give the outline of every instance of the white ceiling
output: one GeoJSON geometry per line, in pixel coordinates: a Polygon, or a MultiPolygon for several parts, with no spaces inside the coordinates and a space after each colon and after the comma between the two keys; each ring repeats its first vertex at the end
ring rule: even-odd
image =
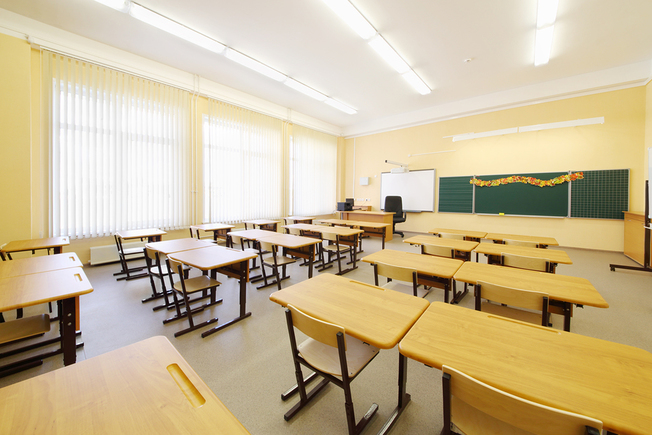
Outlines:
{"type": "Polygon", "coordinates": [[[533,67],[536,0],[351,0],[355,5],[433,90],[428,96],[419,95],[359,37],[320,0],[134,0],[140,4],[244,53],[356,109],[358,114],[348,115],[221,57],[91,0],[0,0],[0,8],[208,79],[339,127],[344,135],[354,135],[478,111],[620,86],[645,83],[652,74],[652,0],[560,0],[550,63],[539,67],[533,67]]]}

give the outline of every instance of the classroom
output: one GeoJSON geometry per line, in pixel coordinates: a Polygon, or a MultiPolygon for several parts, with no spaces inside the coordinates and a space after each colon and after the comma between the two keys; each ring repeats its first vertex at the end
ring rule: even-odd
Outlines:
{"type": "MultiPolygon", "coordinates": [[[[287,422],[282,417],[297,400],[283,401],[279,395],[296,382],[285,315],[274,295],[278,288],[249,282],[243,288],[233,275],[218,274],[217,295],[224,301],[197,314],[197,322],[216,317],[219,325],[239,315],[244,318],[205,337],[208,327],[175,337],[186,321],[162,322],[173,310],[153,310],[154,302],[141,302],[153,291],[148,278],[118,281],[114,275],[123,266],[115,259],[105,262],[99,258],[117,245],[115,233],[154,227],[164,231],[163,242],[189,238],[189,226],[212,223],[230,224],[236,232],[248,229],[244,223],[266,218],[279,223],[275,231],[282,233],[288,216],[311,216],[311,222],[343,218],[337,204],[352,200],[355,206],[380,212],[385,202],[382,182],[391,174],[404,175],[433,170],[433,202],[422,210],[407,210],[404,222],[395,225],[404,235],[362,238],[355,266],[341,275],[373,286],[375,269],[363,257],[389,250],[420,253],[419,246],[404,239],[437,235],[436,229],[474,230],[490,233],[551,237],[558,243],[546,249],[566,252],[573,264],[558,264],[554,274],[589,280],[609,308],[578,304],[573,307],[572,334],[652,352],[652,337],[647,332],[652,306],[649,272],[609,268],[613,264],[644,268],[645,233],[640,223],[632,237],[626,211],[643,218],[646,205],[646,185],[652,171],[652,34],[639,23],[652,17],[652,8],[641,0],[626,11],[610,13],[630,22],[632,33],[621,38],[647,54],[599,69],[577,69],[527,81],[484,87],[469,84],[466,92],[449,97],[432,76],[422,75],[436,99],[417,103],[417,91],[386,109],[397,89],[387,87],[388,96],[375,98],[372,82],[358,85],[371,114],[327,110],[301,94],[286,96],[262,75],[246,85],[250,72],[233,63],[217,74],[193,59],[199,49],[184,41],[188,56],[164,63],[165,46],[177,48],[177,38],[147,26],[97,0],[85,0],[78,13],[97,25],[104,18],[126,34],[106,43],[85,24],[74,30],[55,16],[56,7],[39,1],[0,0],[0,169],[5,176],[0,198],[6,209],[0,217],[0,245],[19,240],[70,237],[62,252],[76,254],[93,291],[77,297],[83,344],[75,353],[78,363],[156,336],[165,336],[208,390],[250,434],[348,433],[342,390],[330,384],[312,403],[287,422]],[[175,107],[164,115],[180,123],[164,133],[184,145],[167,154],[151,147],[126,157],[124,166],[100,159],[89,172],[72,157],[53,158],[53,110],[48,106],[59,92],[61,107],[75,106],[66,96],[67,83],[79,71],[79,90],[110,76],[134,85],[133,97],[175,107]],[[625,207],[613,217],[578,217],[572,209],[583,180],[561,183],[571,188],[557,216],[552,205],[541,214],[489,212],[478,210],[479,191],[504,187],[470,187],[470,182],[533,174],[545,181],[561,174],[593,173],[626,174],[625,207]],[[226,160],[241,150],[210,148],[212,141],[232,138],[215,127],[240,122],[253,124],[252,135],[273,144],[258,147],[254,138],[250,154],[277,153],[266,159],[226,160]],[[441,188],[456,179],[474,195],[464,211],[443,211],[447,194],[441,188]],[[125,40],[133,34],[162,41],[151,57],[125,40]],[[89,173],[104,171],[118,187],[91,183],[89,173]],[[106,221],[89,219],[104,208],[113,210],[106,221]],[[78,203],[95,203],[97,208],[72,208],[73,196],[78,203]],[[136,210],[143,222],[135,224],[130,210],[136,210]]],[[[411,399],[388,433],[397,434],[439,433],[443,424],[442,370],[403,357],[398,345],[382,350],[352,384],[356,418],[362,418],[372,401],[379,406],[364,433],[381,433],[396,404],[396,379],[404,360],[409,365],[406,387],[411,399]]],[[[41,366],[0,378],[0,390],[64,368],[64,359],[57,355],[43,360],[41,366]]],[[[285,289],[338,273],[337,262],[323,272],[306,268],[297,257],[281,287],[285,289]]],[[[391,19],[383,16],[397,6],[350,0],[358,10],[377,14],[376,30],[391,38],[391,19]]],[[[323,5],[300,6],[288,0],[278,5],[289,24],[296,13],[333,12],[323,5]]],[[[559,0],[559,29],[567,18],[586,2],[559,0]]],[[[330,19],[296,24],[308,42],[330,19]]],[[[444,292],[435,286],[421,299],[436,308],[444,299],[444,292]]],[[[449,307],[474,311],[474,289],[449,307]]],[[[468,68],[482,63],[489,50],[458,60],[468,68]]],[[[163,14],[162,4],[141,2],[130,3],[163,14]]],[[[491,262],[491,257],[474,251],[466,262],[491,262]]],[[[552,314],[552,330],[563,331],[565,318],[552,314]]],[[[84,121],[67,133],[85,135],[90,121],[84,121]]],[[[324,52],[337,67],[353,61],[324,52]]],[[[637,433],[638,427],[616,422],[622,433],[637,433]]],[[[611,187],[597,202],[615,203],[611,187]]],[[[537,71],[555,67],[555,56],[565,57],[561,50],[537,71]]],[[[75,1],[65,0],[59,10],[71,14],[75,1]]],[[[43,252],[14,253],[16,259],[42,256],[43,252]]],[[[652,422],[652,402],[639,418],[652,422]]],[[[347,101],[331,87],[332,104],[347,101]]],[[[453,280],[452,298],[467,284],[453,280]]],[[[404,7],[413,14],[423,2],[414,1],[404,7]]],[[[24,310],[29,315],[48,308],[42,305],[24,310]]],[[[162,424],[173,426],[174,416],[167,415],[162,424]]],[[[17,310],[4,312],[8,324],[17,310]]],[[[517,8],[506,0],[499,9],[517,8]]],[[[259,0],[244,2],[263,9],[259,0]]],[[[650,374],[641,385],[652,386],[650,374]]],[[[621,433],[610,429],[605,421],[605,433],[621,433]]],[[[413,66],[418,74],[428,68],[413,66]]],[[[449,4],[441,12],[454,12],[449,4]]]]}

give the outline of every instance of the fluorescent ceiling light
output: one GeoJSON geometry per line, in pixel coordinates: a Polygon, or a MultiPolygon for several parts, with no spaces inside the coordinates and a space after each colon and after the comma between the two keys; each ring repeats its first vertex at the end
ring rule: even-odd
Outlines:
{"type": "Polygon", "coordinates": [[[277,81],[281,81],[286,80],[287,76],[262,63],[231,48],[226,48],[225,57],[248,68],[277,81]]]}
{"type": "Polygon", "coordinates": [[[288,79],[284,83],[288,86],[315,99],[319,101],[325,101],[328,97],[325,95],[297,81],[293,79],[288,77],[288,79]]]}
{"type": "Polygon", "coordinates": [[[373,36],[376,32],[375,30],[362,14],[347,0],[323,0],[335,13],[339,15],[341,19],[345,21],[359,36],[366,40],[373,36]]]}
{"type": "Polygon", "coordinates": [[[431,92],[430,88],[423,82],[413,70],[410,70],[402,75],[403,78],[414,87],[414,89],[418,92],[423,95],[427,95],[431,92]]]}
{"type": "Polygon", "coordinates": [[[537,66],[543,65],[548,63],[549,61],[552,46],[554,26],[549,26],[542,29],[537,29],[535,37],[535,54],[534,65],[537,66]]]}
{"type": "Polygon", "coordinates": [[[129,12],[131,16],[144,22],[197,45],[215,53],[220,53],[226,49],[224,45],[193,30],[141,6],[136,3],[132,3],[129,12]]]}
{"type": "Polygon", "coordinates": [[[94,0],[98,2],[121,12],[128,12],[130,5],[130,0],[94,0]]]}
{"type": "Polygon", "coordinates": [[[554,24],[556,20],[557,10],[558,4],[558,0],[538,0],[537,17],[537,28],[540,29],[547,26],[554,24]]]}
{"type": "Polygon", "coordinates": [[[378,34],[368,42],[379,55],[397,71],[401,74],[407,72],[410,68],[408,65],[384,39],[381,35],[378,34]]]}
{"type": "Polygon", "coordinates": [[[349,114],[353,114],[357,113],[357,111],[346,105],[331,98],[326,98],[325,103],[345,113],[349,114]]]}

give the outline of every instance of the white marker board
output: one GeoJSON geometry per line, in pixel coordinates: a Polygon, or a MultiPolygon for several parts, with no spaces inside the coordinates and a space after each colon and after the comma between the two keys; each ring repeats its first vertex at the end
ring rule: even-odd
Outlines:
{"type": "Polygon", "coordinates": [[[381,173],[381,209],[384,210],[385,198],[388,196],[402,196],[403,211],[427,211],[434,212],[435,202],[435,169],[426,169],[424,170],[416,170],[405,173],[381,173]]]}

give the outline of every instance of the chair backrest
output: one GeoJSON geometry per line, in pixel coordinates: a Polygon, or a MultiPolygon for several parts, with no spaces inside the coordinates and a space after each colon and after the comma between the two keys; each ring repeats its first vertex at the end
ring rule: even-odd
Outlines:
{"type": "Polygon", "coordinates": [[[169,257],[168,258],[169,266],[172,273],[180,275],[181,280],[183,281],[183,263],[180,262],[169,257]]]}
{"type": "Polygon", "coordinates": [[[150,259],[150,260],[154,260],[156,262],[158,259],[157,251],[153,249],[145,247],[145,251],[146,257],[150,259]]]}
{"type": "Polygon", "coordinates": [[[452,239],[463,240],[465,239],[465,236],[461,234],[445,233],[439,233],[439,237],[444,238],[452,239]]]}
{"type": "Polygon", "coordinates": [[[538,248],[539,247],[538,243],[534,242],[515,240],[505,239],[503,240],[506,245],[512,245],[530,247],[538,248]]]}
{"type": "Polygon", "coordinates": [[[402,206],[402,196],[387,196],[385,199],[385,212],[394,212],[401,215],[403,211],[402,206]]]}
{"type": "Polygon", "coordinates": [[[481,281],[478,281],[476,288],[476,309],[479,309],[477,301],[481,298],[486,299],[498,303],[530,310],[542,311],[544,299],[549,297],[546,293],[514,288],[481,281]]]}
{"type": "Polygon", "coordinates": [[[433,245],[423,244],[421,246],[421,253],[424,254],[443,257],[450,258],[454,258],[454,250],[450,248],[446,247],[437,246],[433,245]]]}
{"type": "Polygon", "coordinates": [[[337,234],[329,232],[322,232],[321,235],[322,239],[325,240],[330,241],[337,242],[338,239],[337,234]]]}
{"type": "Polygon", "coordinates": [[[297,228],[289,228],[289,233],[293,235],[301,235],[301,230],[297,228]]]}
{"type": "Polygon", "coordinates": [[[505,266],[524,269],[547,272],[551,271],[550,270],[550,263],[547,259],[543,258],[539,258],[523,256],[514,254],[501,253],[501,264],[505,266]]]}
{"type": "Polygon", "coordinates": [[[444,434],[450,434],[450,423],[454,424],[464,433],[468,435],[480,434],[485,435],[522,435],[526,434],[543,435],[569,435],[592,434],[599,435],[602,428],[602,422],[593,418],[539,404],[508,393],[493,387],[450,367],[444,365],[442,369],[443,373],[444,409],[444,434]]]}
{"type": "Polygon", "coordinates": [[[412,283],[417,270],[411,268],[396,266],[378,262],[374,264],[374,271],[376,275],[382,276],[400,281],[408,282],[412,283]]]}
{"type": "Polygon", "coordinates": [[[272,243],[263,241],[258,241],[258,246],[259,244],[260,249],[263,253],[266,252],[270,252],[274,253],[275,256],[276,252],[276,247],[277,246],[272,243]]]}
{"type": "MultiPolygon", "coordinates": [[[[345,329],[339,326],[328,322],[325,322],[308,315],[291,305],[286,305],[291,314],[293,326],[309,337],[324,344],[337,348],[338,347],[337,334],[341,332],[344,337],[345,335],[345,329]]],[[[343,341],[346,345],[346,340],[343,341]]]]}

